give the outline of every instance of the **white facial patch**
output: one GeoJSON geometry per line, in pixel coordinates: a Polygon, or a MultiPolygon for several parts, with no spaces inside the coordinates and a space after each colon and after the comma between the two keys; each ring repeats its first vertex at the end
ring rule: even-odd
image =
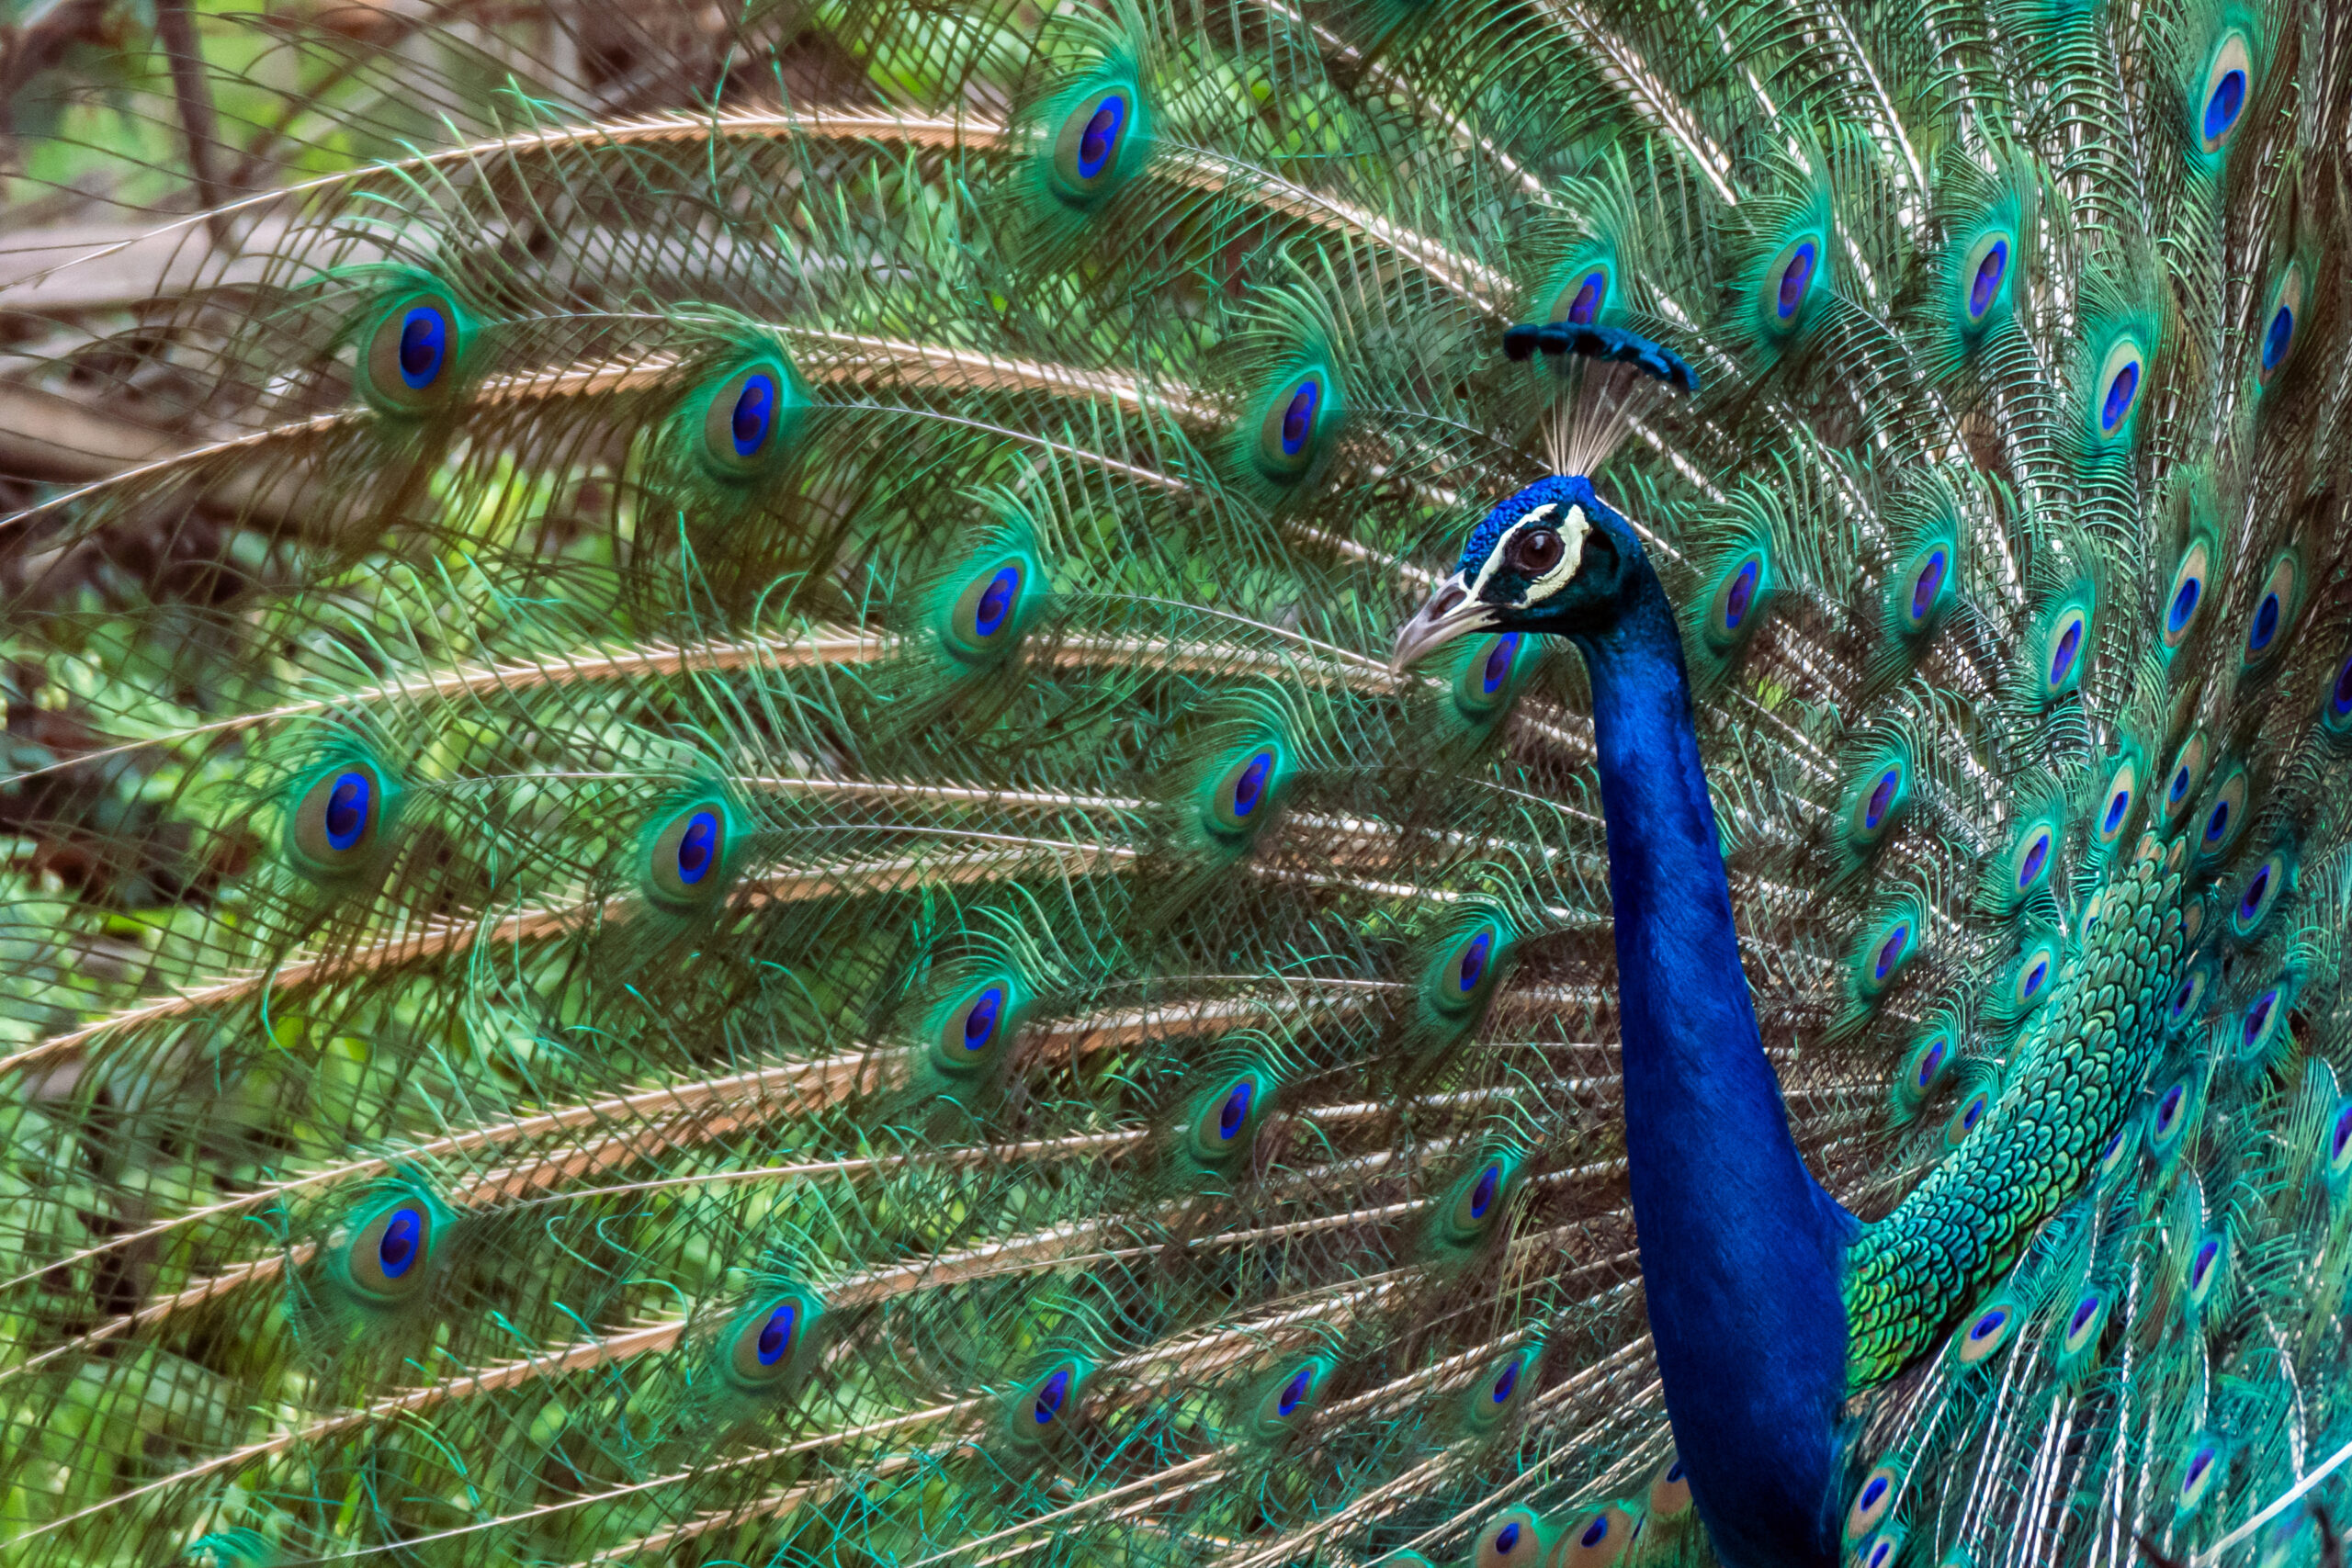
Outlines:
{"type": "Polygon", "coordinates": [[[1524,531],[1551,525],[1561,535],[1565,548],[1559,560],[1548,572],[1531,581],[1513,607],[1523,608],[1559,591],[1572,578],[1582,563],[1581,546],[1591,525],[1580,505],[1570,505],[1565,517],[1555,524],[1550,519],[1560,510],[1557,502],[1545,502],[1534,508],[1512,525],[1489,552],[1469,593],[1474,600],[1481,597],[1487,583],[1502,566],[1514,540],[1524,531]]]}

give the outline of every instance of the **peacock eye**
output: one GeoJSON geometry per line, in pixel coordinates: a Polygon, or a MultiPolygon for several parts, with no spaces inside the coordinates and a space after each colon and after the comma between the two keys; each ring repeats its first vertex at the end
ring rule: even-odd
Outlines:
{"type": "Polygon", "coordinates": [[[2199,537],[2185,548],[2175,570],[2164,616],[2162,637],[2167,652],[2180,647],[2194,626],[2211,569],[2211,550],[2207,541],[2199,537]]]}
{"type": "Polygon", "coordinates": [[[1015,1004],[1012,989],[1005,980],[998,979],[982,983],[948,1008],[936,1027],[931,1045],[932,1059],[938,1067],[955,1076],[968,1076],[984,1072],[1003,1057],[1006,1043],[1013,1032],[1015,1004]]]}
{"type": "Polygon", "coordinates": [[[2290,552],[2277,558],[2267,573],[2246,632],[2243,659],[2247,666],[2261,665],[2284,646],[2280,634],[2291,623],[2300,605],[2301,577],[2299,562],[2290,552]]]}
{"type": "Polygon", "coordinates": [[[967,663],[992,663],[1008,653],[1020,639],[1029,575],[1026,562],[1016,556],[982,566],[967,580],[960,592],[947,608],[944,639],[948,652],[967,663]]]}
{"type": "Polygon", "coordinates": [[[1512,694],[1513,681],[1525,641],[1521,632],[1505,632],[1469,639],[1452,693],[1455,706],[1464,717],[1476,723],[1488,720],[1502,709],[1512,694]]]}
{"type": "Polygon", "coordinates": [[[1264,1106],[1267,1087],[1259,1073],[1246,1073],[1209,1093],[1194,1105],[1190,1137],[1193,1157],[1211,1167],[1228,1163],[1251,1148],[1264,1106]]]}
{"type": "Polygon", "coordinates": [[[2249,93],[2252,68],[2250,50],[2245,34],[2233,31],[2225,36],[2215,51],[2204,77],[2202,91],[2195,108],[2199,142],[2208,156],[2218,153],[2229,141],[2241,121],[2249,93]]]}
{"type": "Polygon", "coordinates": [[[1283,485],[1296,482],[1307,475],[1317,457],[1324,425],[1329,422],[1333,389],[1320,369],[1296,374],[1274,389],[1259,421],[1255,454],[1258,469],[1268,479],[1283,485]]]}
{"type": "Polygon", "coordinates": [[[707,907],[724,890],[729,830],[725,808],[717,802],[703,802],[688,807],[665,820],[649,838],[643,874],[647,895],[655,902],[678,911],[707,907]]]}
{"type": "Polygon", "coordinates": [[[719,1368],[728,1382],[745,1393],[772,1394],[783,1391],[802,1362],[808,1333],[820,1310],[812,1301],[797,1292],[765,1303],[738,1319],[720,1347],[719,1368]]]}
{"type": "Polygon", "coordinates": [[[1581,326],[1593,326],[1607,305],[1609,290],[1609,274],[1605,267],[1590,267],[1558,291],[1549,316],[1549,320],[1581,326]]]}
{"type": "Polygon", "coordinates": [[[1272,815],[1272,806],[1282,783],[1282,756],[1275,747],[1267,744],[1252,750],[1229,765],[1210,789],[1208,825],[1212,830],[1232,839],[1253,833],[1272,815]]]}
{"type": "Polygon", "coordinates": [[[1053,147],[1053,186],[1063,199],[1078,206],[1091,205],[1118,183],[1123,171],[1122,154],[1131,140],[1138,104],[1132,88],[1124,85],[1101,90],[1084,96],[1063,119],[1053,147]]]}
{"type": "Polygon", "coordinates": [[[368,1300],[386,1304],[411,1296],[426,1283],[434,1227],[432,1213],[422,1201],[407,1199],[383,1210],[352,1237],[345,1253],[345,1270],[353,1286],[368,1300]]]}
{"type": "Polygon", "coordinates": [[[2126,427],[2138,400],[2143,371],[2143,356],[2137,344],[2127,338],[2114,344],[2102,362],[2094,390],[2099,433],[2107,437],[2118,436],[2126,427]]]}
{"type": "Polygon", "coordinates": [[[459,314],[448,298],[436,289],[414,292],[397,299],[379,316],[363,346],[360,380],[362,392],[368,401],[390,413],[421,413],[439,404],[454,386],[462,334],[459,314]]]}
{"type": "Polygon", "coordinates": [[[1447,1238],[1458,1245],[1476,1242],[1489,1234],[1504,1212],[1512,1177],[1512,1168],[1504,1158],[1491,1158],[1458,1185],[1446,1216],[1447,1238]]]}
{"type": "Polygon", "coordinates": [[[1529,577],[1540,577],[1555,569],[1565,557],[1565,541],[1557,531],[1548,528],[1538,528],[1522,532],[1514,540],[1511,547],[1510,565],[1515,571],[1529,577]]]}
{"type": "Polygon", "coordinates": [[[1982,237],[1968,254],[1962,269],[1967,281],[1966,316],[1972,324],[1983,322],[1999,299],[2007,275],[2011,248],[2008,235],[1996,232],[1982,237]]]}
{"type": "Polygon", "coordinates": [[[1482,1005],[1490,990],[1507,937],[1500,925],[1485,920],[1457,937],[1438,963],[1427,994],[1430,1004],[1442,1013],[1462,1015],[1482,1005]]]}
{"type": "Polygon", "coordinates": [[[1330,1364],[1320,1357],[1310,1359],[1271,1380],[1258,1400],[1250,1422],[1255,1436],[1265,1440],[1280,1439],[1292,1432],[1315,1407],[1330,1364]]]}
{"type": "Polygon", "coordinates": [[[1803,310],[1816,274],[1820,252],[1819,240],[1809,236],[1794,242],[1781,253],[1767,274],[1772,309],[1779,323],[1792,323],[1803,310]]]}
{"type": "Polygon", "coordinates": [[[307,875],[328,883],[356,874],[379,863],[387,843],[400,793],[390,779],[372,762],[354,758],[315,772],[296,799],[287,819],[286,848],[289,859],[307,875]]]}

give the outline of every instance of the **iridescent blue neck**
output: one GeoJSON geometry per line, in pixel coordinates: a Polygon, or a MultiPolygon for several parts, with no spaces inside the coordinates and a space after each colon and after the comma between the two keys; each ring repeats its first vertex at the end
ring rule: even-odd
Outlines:
{"type": "Polygon", "coordinates": [[[1846,1373],[1847,1330],[1840,1289],[1845,1253],[1860,1227],[1812,1179],[1797,1152],[1745,982],[1712,805],[1696,742],[1679,635],[1668,600],[1646,564],[1636,564],[1640,597],[1608,634],[1577,639],[1590,672],[1613,908],[1630,1181],[1651,1325],[1665,1398],[1699,1510],[1731,1568],[1835,1562],[1836,1428],[1846,1373]]]}

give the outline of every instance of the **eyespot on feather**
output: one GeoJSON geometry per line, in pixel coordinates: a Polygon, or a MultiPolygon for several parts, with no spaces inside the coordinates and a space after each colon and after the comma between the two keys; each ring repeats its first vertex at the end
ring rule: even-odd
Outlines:
{"type": "Polygon", "coordinates": [[[807,1364],[810,1333],[821,1314],[821,1307],[805,1292],[793,1290],[768,1299],[737,1319],[720,1341],[717,1361],[723,1378],[740,1392],[774,1397],[788,1391],[807,1364]]]}
{"type": "Polygon", "coordinates": [[[1981,328],[1994,316],[1996,309],[2009,298],[2011,265],[2017,250],[2017,235],[2005,229],[1991,229],[1981,234],[1962,256],[1955,276],[1962,320],[1971,328],[1981,328]]]}
{"type": "Polygon", "coordinates": [[[1275,1442],[1293,1436],[1308,1421],[1320,1401],[1333,1364],[1328,1358],[1317,1356],[1288,1366],[1262,1382],[1251,1404],[1248,1426],[1249,1436],[1261,1442],[1275,1442]]]}
{"type": "Polygon", "coordinates": [[[1881,1462],[1866,1473],[1857,1486],[1843,1524],[1848,1541],[1858,1541],[1872,1534],[1891,1516],[1903,1487],[1904,1472],[1901,1467],[1892,1462],[1881,1462]]]}
{"type": "Polygon", "coordinates": [[[1535,1568],[1546,1556],[1549,1545],[1537,1515],[1525,1507],[1516,1507],[1506,1510],[1481,1529],[1475,1543],[1471,1568],[1535,1568]]]}
{"type": "Polygon", "coordinates": [[[724,798],[707,795],[657,818],[644,836],[640,875],[643,891],[650,901],[674,913],[689,913],[711,908],[722,898],[730,881],[735,833],[732,813],[724,798]]]}
{"type": "Polygon", "coordinates": [[[2244,662],[2248,671],[2265,667],[2290,644],[2291,628],[2301,605],[2302,575],[2298,557],[2290,549],[2273,558],[2247,622],[2242,648],[2244,662]]]}
{"type": "Polygon", "coordinates": [[[1525,1348],[1490,1364],[1464,1393],[1464,1421],[1474,1435],[1488,1436],[1501,1429],[1519,1414],[1530,1395],[1537,1373],[1538,1351],[1525,1348]]]}
{"type": "Polygon", "coordinates": [[[2220,154],[2241,126],[2253,83],[2253,67],[2249,41],[2244,31],[2231,30],[2219,40],[2205,70],[2200,89],[2190,105],[2192,124],[2200,150],[2210,157],[2220,154]]]}
{"type": "Polygon", "coordinates": [[[1954,595],[1956,546],[1949,539],[1938,538],[1917,549],[1890,581],[1888,604],[1891,625],[1897,635],[1909,638],[1923,637],[1933,631],[1954,595]]]}
{"type": "Polygon", "coordinates": [[[1245,840],[1256,834],[1277,812],[1281,792],[1287,780],[1287,756],[1281,743],[1267,739],[1247,748],[1211,778],[1203,805],[1203,825],[1214,835],[1230,840],[1245,840]]]}
{"type": "Polygon", "coordinates": [[[2211,571],[2212,547],[2209,540],[2199,536],[2185,547],[2175,570],[2160,617],[2162,643],[2167,653],[2177,649],[2184,643],[2196,625],[2199,611],[2203,607],[2211,571]]]}
{"type": "Polygon", "coordinates": [[[2243,832],[2248,815],[2250,779],[2242,766],[2233,763],[2224,770],[2191,824],[2196,836],[2196,855],[2199,864],[2210,867],[2225,860],[2243,832]]]}
{"type": "Polygon", "coordinates": [[[2133,809],[2138,802],[2138,783],[2139,766],[2136,758],[2127,755],[2111,770],[2092,813],[2090,826],[2092,840],[2103,849],[2111,849],[2123,839],[2133,819],[2133,809]]]}
{"type": "Polygon", "coordinates": [[[935,1016],[928,1035],[928,1058],[938,1070],[955,1078],[971,1078],[992,1073],[1008,1055],[1017,1032],[1023,996],[1010,976],[990,976],[959,991],[935,1016]]]}
{"type": "Polygon", "coordinates": [[[1230,1164],[1249,1155],[1267,1113],[1271,1097],[1271,1082],[1262,1071],[1252,1069],[1237,1075],[1195,1101],[1186,1137],[1186,1146],[1193,1159],[1213,1168],[1230,1164]]]}
{"type": "Polygon", "coordinates": [[[356,371],[356,387],[363,400],[379,413],[414,418],[445,405],[457,390],[472,333],[470,321],[458,307],[449,292],[435,282],[420,280],[379,309],[360,336],[356,371]]]}
{"type": "Polygon", "coordinates": [[[422,1191],[408,1191],[379,1201],[365,1211],[340,1248],[334,1274],[361,1306],[386,1309],[401,1306],[416,1300],[426,1289],[434,1274],[438,1243],[449,1215],[437,1202],[422,1191]]]}
{"type": "Polygon", "coordinates": [[[1466,647],[1451,689],[1453,704],[1464,718],[1474,723],[1485,723],[1507,707],[1515,692],[1521,663],[1532,664],[1536,655],[1522,633],[1514,631],[1465,638],[1466,647]]]}
{"type": "Polygon", "coordinates": [[[1764,269],[1757,305],[1758,319],[1768,335],[1786,335],[1802,327],[1829,251],[1826,234],[1809,231],[1798,234],[1782,246],[1764,269]]]}
{"type": "Polygon", "coordinates": [[[1611,301],[1613,282],[1612,268],[1604,262],[1594,261],[1572,267],[1567,277],[1555,288],[1544,320],[1580,326],[1600,325],[1611,301]]]}
{"type": "Polygon", "coordinates": [[[2296,863],[2294,856],[2282,848],[2263,858],[2247,875],[2232,905],[2231,932],[2243,942],[2256,939],[2291,887],[2296,863]]]}
{"type": "Polygon", "coordinates": [[[1990,1359],[2013,1339],[2023,1315],[2022,1304],[2006,1294],[1991,1297],[1967,1316],[1951,1339],[1949,1354],[1955,1364],[1963,1368],[1978,1366],[1990,1359]]]}
{"type": "Polygon", "coordinates": [[[2163,819],[2167,831],[2176,830],[2197,803],[2199,790],[2203,782],[2210,747],[2201,734],[2193,734],[2182,742],[2166,774],[2162,797],[2163,819]]]}
{"type": "Polygon", "coordinates": [[[1268,479],[1287,485],[1305,478],[1316,460],[1337,401],[1330,376],[1319,367],[1297,372],[1282,383],[1270,399],[1259,422],[1253,457],[1260,472],[1268,479]]]}
{"type": "Polygon", "coordinates": [[[1654,1473],[1646,1494],[1646,1506],[1649,1516],[1662,1523],[1679,1518],[1689,1513],[1692,1505],[1687,1468],[1678,1452],[1670,1454],[1654,1473]]]}
{"type": "Polygon", "coordinates": [[[1771,593],[1773,582],[1770,556],[1762,547],[1753,547],[1732,559],[1724,570],[1707,602],[1708,607],[1702,631],[1708,642],[1720,651],[1727,651],[1742,643],[1764,616],[1771,593]]]}
{"type": "Polygon", "coordinates": [[[791,367],[774,356],[764,356],[735,367],[689,407],[699,406],[695,446],[699,463],[711,477],[731,482],[746,482],[772,471],[792,446],[808,403],[791,367]]]}
{"type": "Polygon", "coordinates": [[[1640,1518],[1621,1502],[1613,1502],[1569,1514],[1550,1568],[1609,1568],[1623,1560],[1639,1532],[1640,1518]]]}
{"type": "Polygon", "coordinates": [[[2274,286],[2256,326],[2256,380],[2264,389],[2269,388],[2289,367],[2306,309],[2306,285],[2301,263],[2290,262],[2274,286]]]}
{"type": "Polygon", "coordinates": [[[1061,1442],[1080,1423],[1091,1369],[1083,1361],[1067,1358],[1049,1368],[1046,1371],[1013,1391],[1006,1401],[1001,1425],[1015,1450],[1035,1451],[1048,1449],[1061,1442]]]}
{"type": "Polygon", "coordinates": [[[378,862],[389,843],[401,794],[385,770],[365,757],[350,756],[312,771],[300,785],[287,820],[286,847],[289,857],[299,868],[317,881],[332,881],[359,873],[378,862]]]}
{"type": "Polygon", "coordinates": [[[1137,85],[1129,80],[1100,84],[1080,93],[1054,132],[1049,152],[1050,187],[1065,204],[1084,210],[1097,206],[1129,177],[1142,163],[1148,138],[1144,102],[1137,85]]]}
{"type": "Polygon", "coordinates": [[[2091,384],[2091,431],[2104,442],[2121,442],[2131,431],[2147,377],[2147,357],[2137,340],[2127,333],[2109,346],[2091,384]]]}

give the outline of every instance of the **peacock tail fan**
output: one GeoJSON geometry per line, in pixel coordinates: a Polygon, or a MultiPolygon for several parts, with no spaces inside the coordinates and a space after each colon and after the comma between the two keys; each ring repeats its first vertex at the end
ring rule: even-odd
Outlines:
{"type": "MultiPolygon", "coordinates": [[[[29,1565],[422,1563],[1622,1568],[1717,1561],[1666,1414],[1630,1200],[1610,874],[1588,671],[1555,640],[1497,629],[1400,673],[1390,643],[1485,512],[1574,455],[1634,528],[1672,601],[1757,1022],[1803,1158],[1876,1240],[1941,1258],[1946,1196],[2026,1192],[2033,1209],[1940,1295],[1856,1265],[1833,1529],[1860,1565],[2325,1563],[2352,1485],[2352,608],[2345,175],[2352,39],[2317,0],[1674,6],[1465,0],[1229,6],[844,0],[712,9],[650,0],[505,17],[205,13],[198,68],[247,152],[233,206],[0,289],[17,352],[0,372],[9,515],[0,522],[0,1556],[29,1565]],[[2023,1097],[2054,1093],[2048,1168],[1998,1151],[2023,1097]],[[2134,1019],[2151,1043],[2123,1066],[2064,1076],[2134,1019]],[[167,255],[129,305],[90,280],[167,255]]],[[[120,197],[187,212],[177,184],[124,164],[120,197]]]]}

